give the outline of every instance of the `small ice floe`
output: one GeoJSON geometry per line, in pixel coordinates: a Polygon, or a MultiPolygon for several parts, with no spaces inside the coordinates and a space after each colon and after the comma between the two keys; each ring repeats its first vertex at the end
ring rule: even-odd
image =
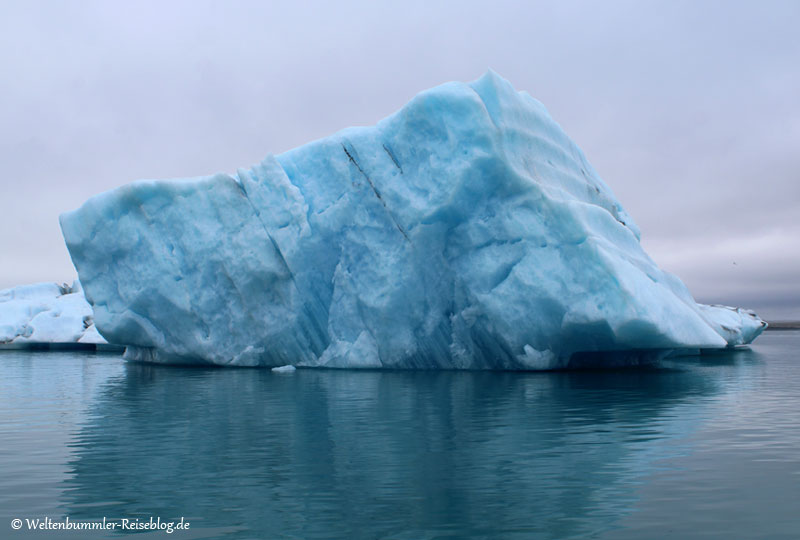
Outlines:
{"type": "Polygon", "coordinates": [[[275,367],[270,371],[277,373],[292,373],[296,371],[295,367],[291,365],[285,365],[283,366],[275,367]]]}
{"type": "Polygon", "coordinates": [[[23,349],[28,348],[45,349],[54,348],[101,349],[116,350],[120,348],[110,344],[99,334],[94,324],[92,308],[85,298],[80,282],[76,281],[71,285],[54,283],[39,283],[0,290],[0,349],[23,349]]]}

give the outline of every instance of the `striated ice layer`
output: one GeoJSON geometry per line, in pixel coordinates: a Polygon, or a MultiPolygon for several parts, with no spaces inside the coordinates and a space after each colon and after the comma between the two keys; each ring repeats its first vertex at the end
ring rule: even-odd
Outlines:
{"type": "Polygon", "coordinates": [[[93,322],[92,308],[85,299],[80,284],[77,280],[72,286],[60,285],[53,283],[41,283],[0,290],[0,348],[22,348],[46,345],[65,345],[77,343],[88,346],[107,345],[106,341],[97,331],[93,322]]]}
{"type": "Polygon", "coordinates": [[[183,180],[139,181],[93,197],[79,209],[61,216],[62,230],[101,333],[111,341],[127,345],[128,359],[162,362],[354,368],[547,369],[594,363],[634,363],[659,357],[672,349],[718,348],[749,342],[763,329],[763,322],[750,312],[698,305],[678,278],[660,270],[640,247],[638,228],[577,147],[537,101],[491,72],[472,84],[449,83],[420,94],[398,112],[372,127],[351,128],[230,174],[183,180]]]}

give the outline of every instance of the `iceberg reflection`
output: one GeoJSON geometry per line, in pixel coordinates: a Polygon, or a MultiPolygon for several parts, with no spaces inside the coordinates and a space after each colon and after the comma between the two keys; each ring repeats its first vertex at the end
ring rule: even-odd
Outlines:
{"type": "Polygon", "coordinates": [[[195,535],[205,530],[228,531],[226,537],[277,537],[426,538],[441,535],[496,537],[563,537],[607,530],[633,505],[636,485],[657,466],[657,461],[681,450],[673,441],[690,432],[703,415],[703,402],[721,390],[712,370],[696,369],[691,359],[683,367],[609,372],[539,373],[356,371],[301,370],[289,375],[246,369],[203,369],[126,363],[124,375],[109,382],[93,408],[90,422],[76,435],[63,497],[66,513],[76,519],[96,519],[98,515],[190,516],[195,535]],[[691,415],[681,409],[691,402],[691,415]]]}

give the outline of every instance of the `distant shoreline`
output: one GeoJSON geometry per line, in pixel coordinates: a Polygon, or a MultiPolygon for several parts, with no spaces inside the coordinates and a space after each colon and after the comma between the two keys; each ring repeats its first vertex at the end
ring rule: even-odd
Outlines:
{"type": "Polygon", "coordinates": [[[795,330],[800,329],[800,321],[780,321],[770,322],[768,321],[767,331],[772,330],[795,330]]]}

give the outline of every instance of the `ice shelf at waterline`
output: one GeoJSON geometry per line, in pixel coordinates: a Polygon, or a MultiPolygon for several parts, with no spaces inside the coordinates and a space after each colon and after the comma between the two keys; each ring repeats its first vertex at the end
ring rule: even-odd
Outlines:
{"type": "Polygon", "coordinates": [[[80,284],[77,280],[73,285],[50,283],[39,283],[0,290],[0,349],[71,347],[94,349],[99,348],[112,348],[97,331],[93,321],[92,309],[85,299],[80,284]]]}
{"type": "Polygon", "coordinates": [[[145,361],[277,366],[284,365],[366,368],[550,369],[592,362],[637,362],[673,349],[721,348],[751,341],[766,326],[750,311],[698,305],[678,278],[660,270],[639,245],[639,229],[577,147],[536,100],[490,71],[474,83],[449,83],[421,93],[398,112],[371,127],[351,128],[279,155],[271,155],[250,169],[195,179],[139,181],[93,197],[78,210],[61,215],[62,230],[100,332],[110,341],[127,345],[126,358],[145,361]]]}

